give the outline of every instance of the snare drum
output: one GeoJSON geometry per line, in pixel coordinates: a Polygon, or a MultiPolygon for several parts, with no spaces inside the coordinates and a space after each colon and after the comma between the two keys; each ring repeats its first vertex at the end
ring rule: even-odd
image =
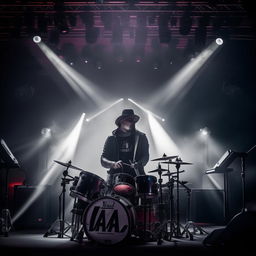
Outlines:
{"type": "Polygon", "coordinates": [[[115,174],[113,178],[113,189],[116,194],[123,196],[130,196],[134,194],[135,194],[135,182],[134,178],[130,175],[125,173],[117,173],[119,174],[115,174]]]}
{"type": "Polygon", "coordinates": [[[137,193],[139,196],[152,197],[156,196],[158,192],[157,185],[157,179],[155,176],[149,175],[140,175],[135,178],[136,185],[136,189],[137,193]]]}
{"type": "Polygon", "coordinates": [[[107,186],[105,180],[100,177],[92,173],[84,171],[82,171],[79,176],[79,178],[75,187],[71,192],[70,194],[71,196],[87,202],[89,202],[98,198],[101,196],[103,196],[107,186]]]}

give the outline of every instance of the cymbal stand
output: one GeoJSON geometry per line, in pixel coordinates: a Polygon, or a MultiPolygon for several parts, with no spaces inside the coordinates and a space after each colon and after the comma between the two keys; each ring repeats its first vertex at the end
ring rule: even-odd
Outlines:
{"type": "MultiPolygon", "coordinates": [[[[180,219],[180,204],[179,206],[180,200],[179,198],[180,194],[179,195],[180,186],[179,186],[181,183],[179,178],[180,170],[179,172],[181,164],[179,163],[178,163],[175,165],[176,169],[176,179],[175,181],[177,185],[176,198],[176,223],[175,238],[180,238],[184,235],[181,233],[181,229],[182,227],[183,231],[185,230],[184,234],[186,234],[186,237],[189,237],[191,241],[192,239],[193,241],[193,237],[190,231],[186,230],[185,229],[182,225],[181,226],[180,219]]],[[[182,160],[179,158],[176,159],[177,163],[178,162],[182,160]]]]}
{"type": "Polygon", "coordinates": [[[162,244],[163,240],[163,234],[162,234],[165,227],[165,225],[163,223],[163,202],[162,185],[163,180],[162,177],[162,171],[160,163],[158,165],[158,173],[159,177],[158,181],[159,185],[160,198],[159,202],[160,200],[159,206],[160,204],[159,213],[160,225],[157,237],[157,244],[160,245],[162,244]]]}
{"type": "Polygon", "coordinates": [[[184,187],[187,193],[187,221],[184,228],[184,229],[182,233],[182,237],[185,233],[186,235],[186,237],[190,237],[190,240],[193,240],[193,234],[197,234],[198,231],[200,235],[207,234],[208,234],[203,228],[191,220],[191,189],[181,182],[180,181],[180,185],[184,187]],[[193,230],[193,233],[190,232],[190,228],[194,229],[193,230]]]}
{"type": "MultiPolygon", "coordinates": [[[[171,241],[175,231],[175,221],[174,216],[175,218],[174,198],[174,192],[173,194],[174,187],[174,183],[175,181],[171,175],[168,175],[168,181],[167,185],[169,194],[169,219],[167,223],[167,229],[166,236],[166,240],[171,241]]],[[[170,168],[168,163],[168,174],[170,174],[170,168]]]]}
{"type": "Polygon", "coordinates": [[[47,237],[53,235],[59,235],[56,237],[60,238],[63,238],[64,236],[69,237],[71,237],[70,236],[66,234],[71,228],[71,226],[65,219],[65,203],[66,185],[70,182],[74,180],[74,178],[68,174],[68,170],[71,164],[71,161],[69,161],[69,165],[67,167],[63,172],[62,183],[61,181],[62,190],[61,194],[59,196],[59,215],[57,220],[52,224],[48,230],[44,235],[44,237],[47,237]],[[57,231],[54,229],[57,225],[58,224],[59,226],[59,231],[57,231]],[[66,228],[65,226],[66,224],[66,228]]]}
{"type": "Polygon", "coordinates": [[[180,212],[179,201],[180,203],[179,196],[179,170],[181,165],[178,163],[175,165],[176,169],[176,182],[177,184],[176,189],[177,187],[176,192],[176,226],[177,224],[176,229],[175,236],[176,238],[180,238],[182,237],[181,232],[180,226],[181,228],[180,221],[180,212]]]}

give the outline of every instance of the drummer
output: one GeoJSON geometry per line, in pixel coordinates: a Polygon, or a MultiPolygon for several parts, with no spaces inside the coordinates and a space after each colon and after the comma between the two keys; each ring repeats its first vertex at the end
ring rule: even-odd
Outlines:
{"type": "Polygon", "coordinates": [[[148,140],[145,134],[135,129],[135,125],[141,117],[137,116],[132,109],[124,109],[121,115],[116,119],[115,123],[118,128],[113,131],[111,136],[108,136],[105,142],[102,155],[101,156],[101,162],[102,166],[109,169],[108,171],[107,184],[112,187],[113,175],[117,173],[126,173],[134,177],[141,175],[145,175],[144,167],[147,163],[149,159],[149,147],[148,140]]]}

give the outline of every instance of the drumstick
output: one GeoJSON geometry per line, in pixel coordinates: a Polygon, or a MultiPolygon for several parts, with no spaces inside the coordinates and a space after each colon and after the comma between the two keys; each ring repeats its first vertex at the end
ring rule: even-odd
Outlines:
{"type": "Polygon", "coordinates": [[[132,165],[122,162],[122,164],[126,165],[127,166],[132,167],[132,165]]]}

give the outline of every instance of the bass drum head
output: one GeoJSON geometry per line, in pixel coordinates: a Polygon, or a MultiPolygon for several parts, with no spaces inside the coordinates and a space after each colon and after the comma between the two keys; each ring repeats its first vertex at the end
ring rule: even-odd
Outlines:
{"type": "Polygon", "coordinates": [[[131,232],[134,226],[135,216],[134,210],[131,204],[127,199],[120,197],[115,198],[113,197],[104,197],[94,201],[89,205],[84,213],[83,220],[83,224],[84,230],[86,234],[89,239],[97,242],[102,244],[109,245],[120,243],[127,239],[131,234],[131,232]]]}

